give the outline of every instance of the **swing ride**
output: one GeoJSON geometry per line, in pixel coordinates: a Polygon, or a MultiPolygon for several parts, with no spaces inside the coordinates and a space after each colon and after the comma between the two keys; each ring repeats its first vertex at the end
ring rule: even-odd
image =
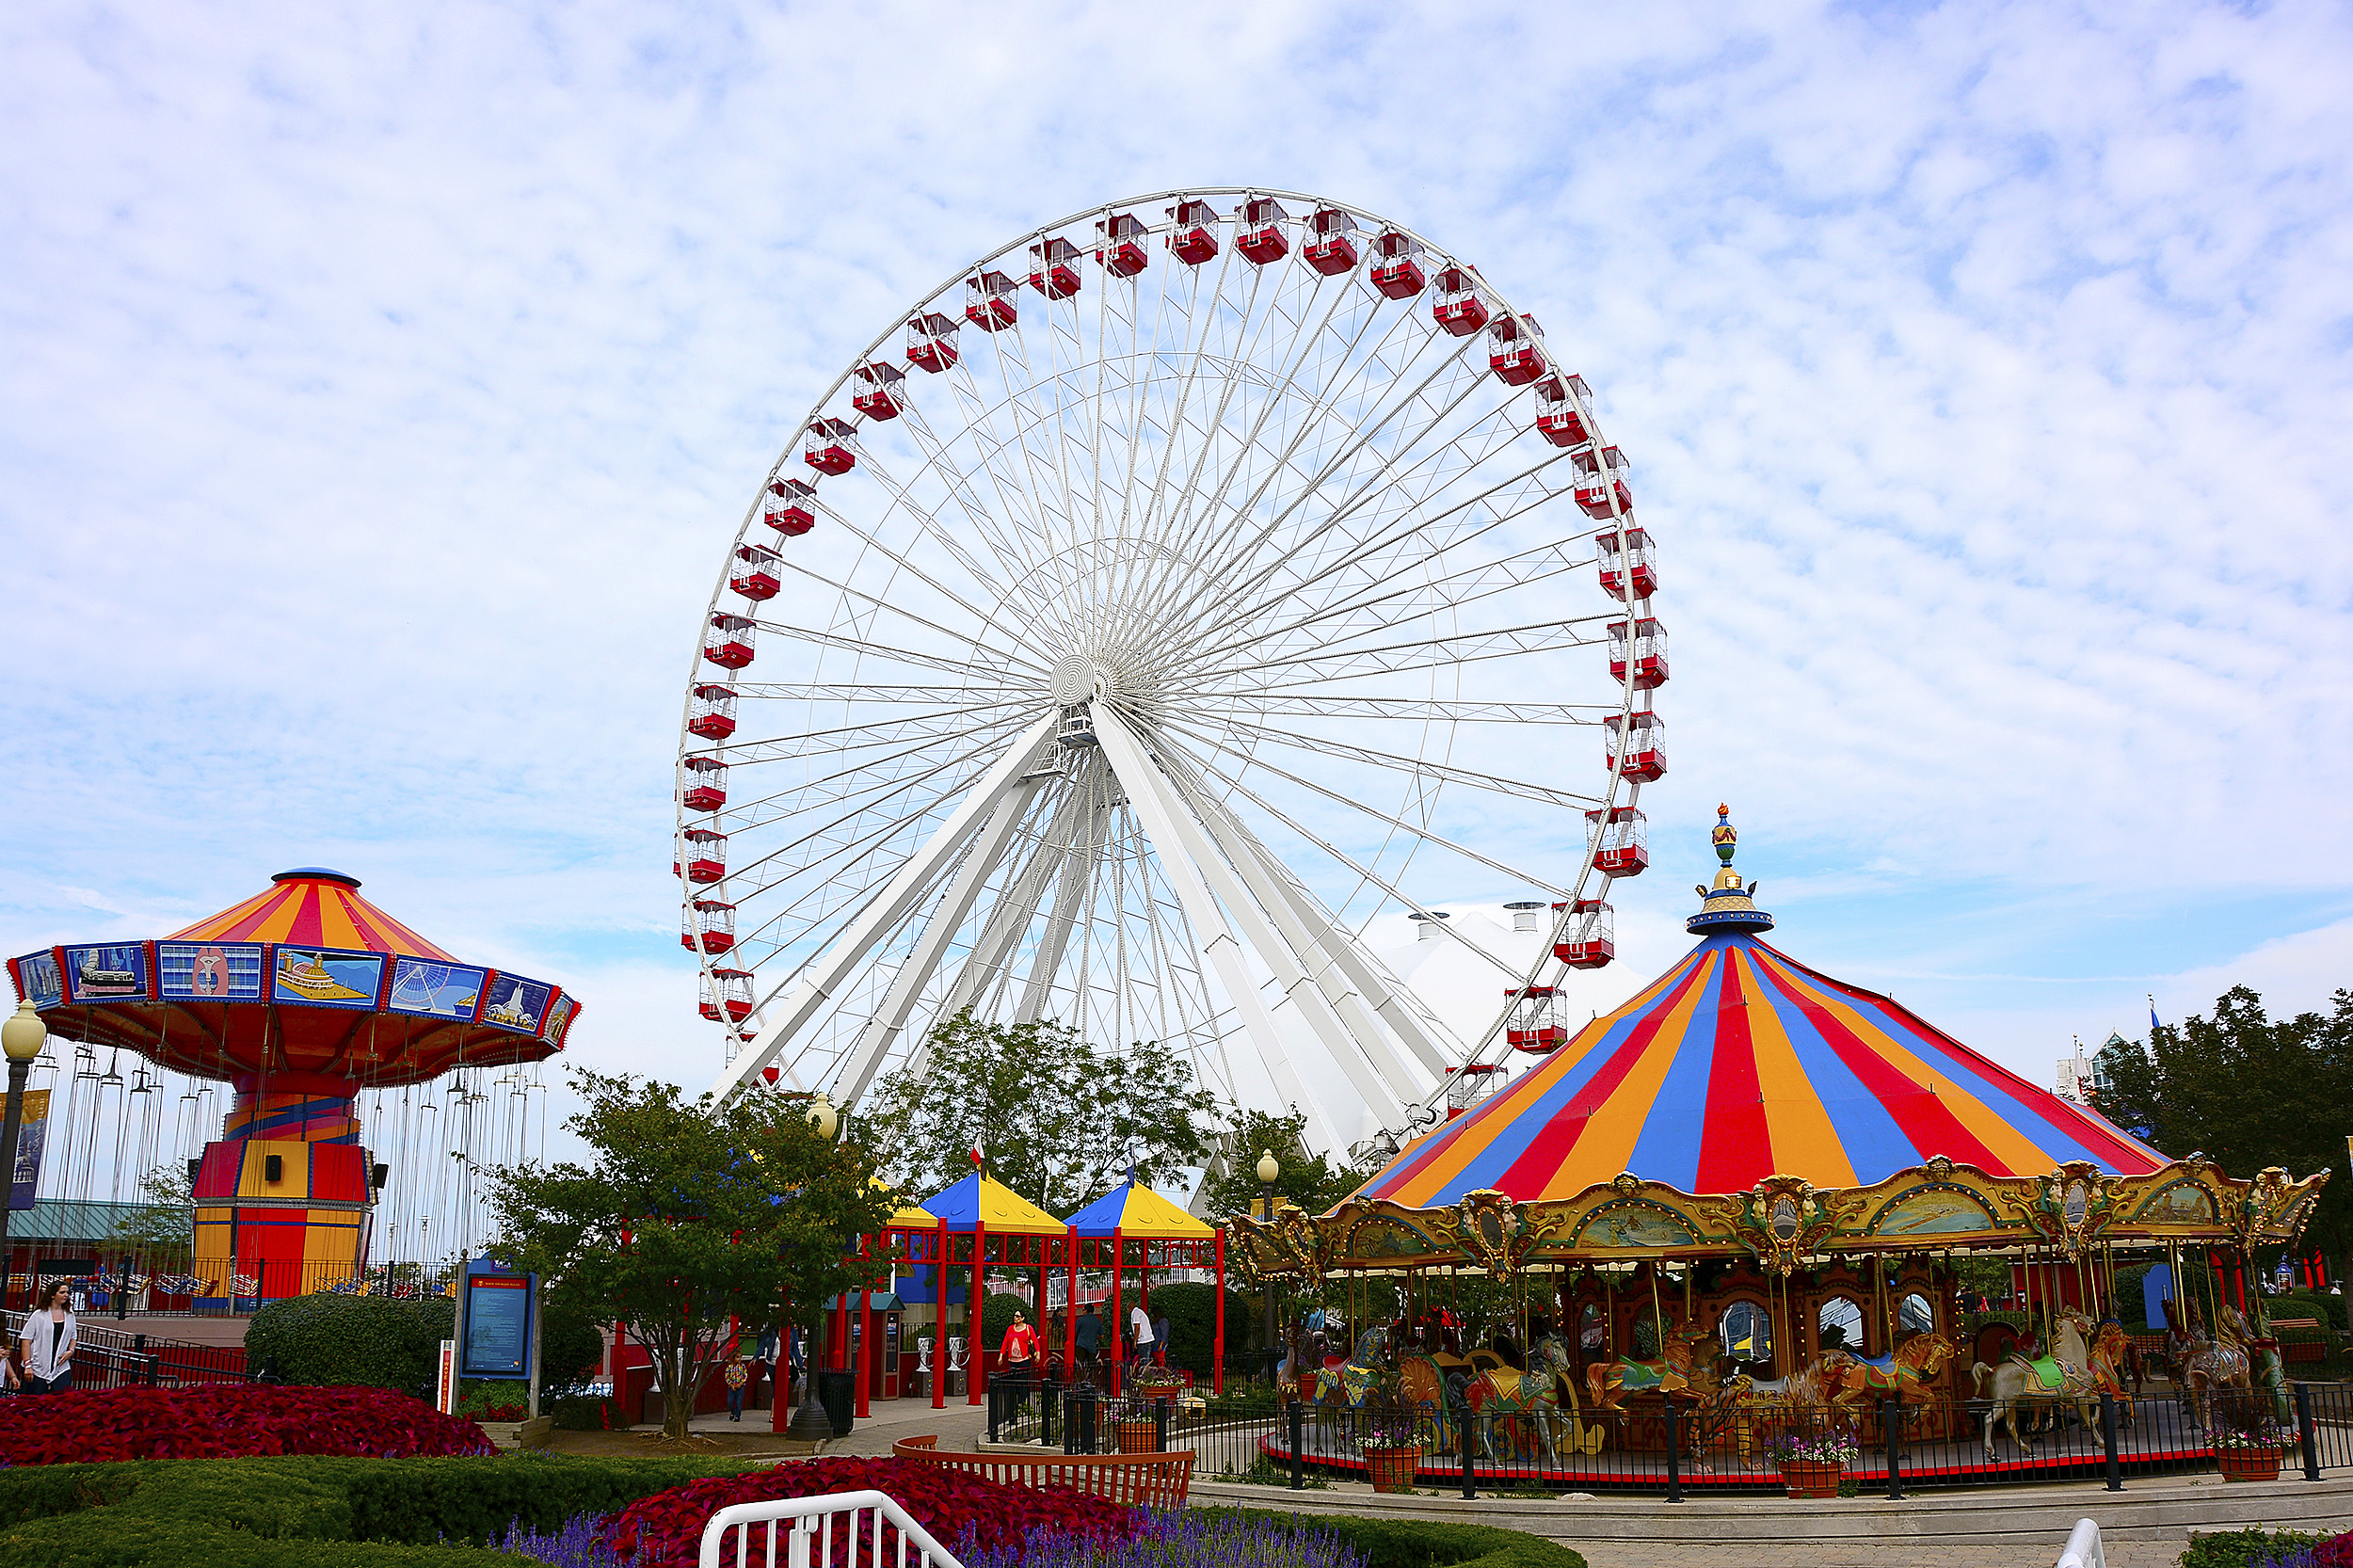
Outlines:
{"type": "Polygon", "coordinates": [[[1701,939],[1687,956],[1621,1007],[1577,1031],[1507,1087],[1411,1144],[1329,1214],[1234,1218],[1230,1244],[1240,1273],[1260,1284],[1348,1298],[1349,1322],[1393,1321],[1386,1371],[1398,1388],[1437,1384],[1480,1352],[1458,1341],[1465,1289],[1479,1297],[1497,1338],[1564,1359],[1552,1409],[1568,1424],[1635,1408],[1653,1418],[1614,1428],[1622,1446],[1665,1448],[1670,1410],[1691,1421],[1687,1442],[1753,1431],[1759,1411],[1846,1411],[1867,1432],[1885,1399],[1903,1406],[1907,1442],[1955,1440],[1972,1421],[2007,1414],[2016,1441],[2017,1388],[1998,1381],[1994,1413],[1969,1405],[1975,1383],[2009,1361],[2006,1337],[2073,1348],[2080,1361],[2047,1399],[2099,1401],[2099,1347],[2115,1348],[2116,1270],[2137,1258],[2207,1272],[2208,1302],[2186,1308],[2227,1342],[2248,1306],[2245,1258],[2254,1248],[2294,1244],[2329,1173],[2295,1179],[2277,1167],[2237,1179],[2201,1156],[2172,1160],[2100,1117],[2001,1068],[1894,1001],[1806,967],[1761,939],[1773,923],[1732,865],[1738,837],[1722,807],[1712,838],[1723,864],[1686,927],[1701,939]],[[1972,1255],[2000,1258],[2029,1312],[2028,1330],[1964,1320],[1959,1264],[1972,1255]]]}
{"type": "Polygon", "coordinates": [[[107,1202],[127,1210],[184,1168],[194,1208],[193,1246],[182,1252],[151,1240],[152,1256],[121,1258],[120,1272],[144,1278],[143,1309],[226,1309],[319,1289],[390,1288],[389,1263],[435,1264],[479,1236],[469,1168],[521,1159],[536,1128],[543,1138],[545,1093],[535,1067],[562,1048],[579,1003],[552,984],[460,961],[360,896],[357,878],[314,866],[278,873],[266,890],[162,939],[57,945],[8,962],[18,996],[38,1007],[55,1041],[72,1045],[73,1070],[53,1096],[48,1149],[65,1170],[43,1184],[71,1203],[107,1202]],[[362,1144],[362,1113],[377,1143],[362,1144]]]}

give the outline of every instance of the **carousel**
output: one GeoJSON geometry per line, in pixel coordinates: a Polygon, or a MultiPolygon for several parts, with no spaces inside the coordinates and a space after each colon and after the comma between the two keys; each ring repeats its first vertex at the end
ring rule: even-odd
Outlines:
{"type": "Polygon", "coordinates": [[[1555,1481],[1627,1471],[1626,1450],[1722,1451],[1728,1468],[1747,1463],[1775,1412],[1842,1413],[1862,1441],[1883,1442],[1883,1412],[1900,1412],[1905,1442],[1993,1444],[1997,1420],[2023,1455],[2019,1418],[2038,1402],[2125,1397],[2135,1339],[2114,1312],[2118,1270],[2160,1261],[2193,1285],[2167,1306],[2176,1322],[2176,1382],[2279,1385],[2249,1286],[2251,1251],[2295,1242],[2328,1172],[2297,1180],[2277,1167],[2236,1178],[2198,1155],[2170,1159],[2082,1106],[2023,1080],[1894,1001],[1812,969],[1764,940],[1773,922],[1732,867],[1738,837],[1722,808],[1712,837],[1722,865],[1687,925],[1698,945],[1625,1005],[1578,1030],[1524,1031],[1544,1054],[1508,1086],[1408,1145],[1353,1197],[1320,1217],[1290,1208],[1231,1222],[1237,1267],[1252,1282],[1317,1304],[1294,1325],[1285,1389],[1314,1408],[1418,1412],[1420,1446],[1433,1456],[1473,1445],[1481,1467],[1531,1464],[1555,1481]],[[2024,1315],[1963,1313],[1963,1276],[1986,1279],[1989,1257],[2024,1315]]]}

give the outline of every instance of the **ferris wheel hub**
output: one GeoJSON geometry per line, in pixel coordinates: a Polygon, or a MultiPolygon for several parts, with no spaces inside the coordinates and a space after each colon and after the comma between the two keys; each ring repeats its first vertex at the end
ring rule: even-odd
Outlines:
{"type": "Polygon", "coordinates": [[[1052,697],[1057,704],[1066,707],[1087,702],[1096,696],[1108,695],[1116,688],[1111,674],[1093,658],[1083,653],[1069,653],[1057,660],[1048,674],[1052,697]]]}

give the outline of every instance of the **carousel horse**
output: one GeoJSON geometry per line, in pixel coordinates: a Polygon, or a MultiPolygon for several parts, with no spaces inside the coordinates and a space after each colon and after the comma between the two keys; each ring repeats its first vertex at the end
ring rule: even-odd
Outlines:
{"type": "Polygon", "coordinates": [[[1329,1407],[1336,1394],[1352,1410],[1361,1409],[1383,1379],[1387,1333],[1383,1326],[1376,1324],[1366,1331],[1346,1359],[1327,1362],[1326,1366],[1313,1371],[1314,1391],[1309,1400],[1318,1407],[1329,1407]]]}
{"type": "MultiPolygon", "coordinates": [[[[1506,1421],[1513,1432],[1534,1431],[1539,1459],[1548,1466],[1558,1462],[1550,1425],[1559,1406],[1553,1372],[1528,1367],[1513,1339],[1499,1336],[1490,1345],[1499,1365],[1480,1374],[1467,1390],[1472,1425],[1478,1435],[1480,1456],[1490,1464],[1497,1462],[1493,1431],[1497,1420],[1506,1421]]],[[[1513,1457],[1518,1457],[1519,1443],[1513,1442],[1513,1457]]]]}
{"type": "Polygon", "coordinates": [[[1549,1332],[1538,1338],[1529,1353],[1531,1369],[1550,1376],[1556,1387],[1554,1418],[1564,1422],[1567,1449],[1590,1456],[1598,1452],[1605,1436],[1603,1426],[1583,1424],[1577,1388],[1577,1355],[1569,1338],[1549,1332]]]}
{"type": "Polygon", "coordinates": [[[1410,1410],[1420,1412],[1433,1425],[1436,1442],[1433,1451],[1442,1454],[1455,1451],[1457,1433],[1455,1411],[1462,1402],[1465,1380],[1459,1372],[1453,1376],[1431,1354],[1412,1352],[1400,1357],[1398,1386],[1400,1400],[1410,1410]]]}
{"type": "Polygon", "coordinates": [[[2231,1308],[2223,1308],[2224,1338],[2206,1338],[2194,1320],[2185,1329],[2185,1346],[2178,1363],[2185,1404],[2198,1427],[2210,1429],[2212,1395],[2217,1388],[2238,1388],[2251,1399],[2253,1388],[2251,1374],[2253,1360],[2244,1341],[2228,1337],[2236,1315],[2231,1308]]]}
{"type": "Polygon", "coordinates": [[[1619,1394],[1656,1391],[1668,1395],[1689,1394],[1698,1389],[1714,1359],[1699,1355],[1700,1347],[1715,1342],[1712,1329],[1689,1323],[1674,1327],[1663,1337],[1661,1359],[1643,1362],[1625,1355],[1614,1362],[1595,1363],[1585,1369],[1590,1396],[1596,1412],[1624,1412],[1618,1401],[1619,1394]]]}
{"type": "Polygon", "coordinates": [[[2268,1402],[2274,1419],[2283,1422],[2293,1420],[2291,1398],[2287,1387],[2278,1339],[2255,1333],[2235,1307],[2224,1306],[2220,1315],[2224,1335],[2234,1339],[2250,1362],[2250,1391],[2268,1402]]]}
{"type": "Polygon", "coordinates": [[[2039,1357],[2014,1351],[1996,1367],[1974,1362],[1971,1371],[1974,1396],[1993,1400],[1985,1415],[1982,1440],[1984,1456],[1991,1461],[1995,1426],[2006,1425],[2014,1445],[2025,1454],[2034,1451],[2019,1425],[2022,1411],[2031,1416],[2038,1411],[2056,1412],[2060,1405],[2073,1405],[2088,1428],[2091,1423],[2089,1402],[2102,1388],[2077,1325],[2089,1321],[2070,1311],[2053,1324],[2052,1343],[2039,1357]]]}

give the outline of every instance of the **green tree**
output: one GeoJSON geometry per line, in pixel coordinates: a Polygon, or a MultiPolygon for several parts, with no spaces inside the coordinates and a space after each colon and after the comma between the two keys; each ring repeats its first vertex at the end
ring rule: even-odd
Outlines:
{"type": "Polygon", "coordinates": [[[2097,1110],[2174,1158],[2201,1153],[2242,1179],[2275,1164],[2300,1177],[2326,1167],[2339,1173],[2321,1191],[2304,1242],[2341,1255],[2353,1240],[2353,1180],[2346,1179],[2346,1134],[2353,1129],[2353,991],[2336,990],[2331,1014],[2308,1013],[2279,1020],[2268,1019],[2257,993],[2239,985],[2218,998],[2212,1015],[2153,1029],[2148,1041],[2110,1044],[2100,1055],[2111,1083],[2098,1095],[2097,1110]]]}
{"type": "Polygon", "coordinates": [[[154,1165],[140,1177],[141,1207],[116,1222],[111,1240],[136,1250],[151,1268],[185,1268],[192,1256],[193,1208],[190,1180],[184,1163],[154,1165]]]}
{"type": "Polygon", "coordinates": [[[487,1250],[508,1266],[536,1272],[574,1305],[623,1325],[649,1352],[668,1437],[684,1437],[695,1396],[726,1350],[733,1318],[764,1323],[779,1316],[814,1327],[825,1299],[870,1284],[873,1267],[847,1254],[849,1240],[883,1228],[897,1199],[875,1183],[873,1157],[856,1139],[825,1142],[790,1098],[757,1090],[715,1105],[708,1095],[687,1103],[675,1086],[575,1070],[573,1081],[586,1106],[566,1124],[594,1151],[594,1164],[524,1165],[484,1173],[500,1237],[487,1250]]]}
{"type": "Polygon", "coordinates": [[[971,1172],[969,1150],[984,1148],[991,1176],[1058,1217],[1072,1212],[1123,1179],[1131,1162],[1139,1179],[1150,1185],[1206,1160],[1210,1149],[1202,1123],[1215,1109],[1214,1097],[1195,1086],[1190,1065],[1180,1054],[1156,1041],[1136,1041],[1124,1050],[1097,1049],[1066,1026],[1049,1020],[1007,1026],[980,1022],[967,1010],[932,1029],[921,1072],[904,1068],[883,1078],[857,1121],[869,1143],[888,1150],[888,1170],[918,1196],[940,1191],[971,1172]]]}
{"type": "Polygon", "coordinates": [[[1240,1112],[1234,1129],[1226,1138],[1225,1170],[1209,1176],[1202,1211],[1217,1222],[1241,1212],[1264,1217],[1264,1190],[1255,1170],[1260,1152],[1272,1152],[1281,1169],[1274,1185],[1278,1200],[1291,1202],[1311,1215],[1323,1213],[1353,1193],[1372,1174],[1334,1160],[1324,1153],[1307,1154],[1304,1141],[1305,1114],[1273,1115],[1256,1111],[1240,1112]]]}

